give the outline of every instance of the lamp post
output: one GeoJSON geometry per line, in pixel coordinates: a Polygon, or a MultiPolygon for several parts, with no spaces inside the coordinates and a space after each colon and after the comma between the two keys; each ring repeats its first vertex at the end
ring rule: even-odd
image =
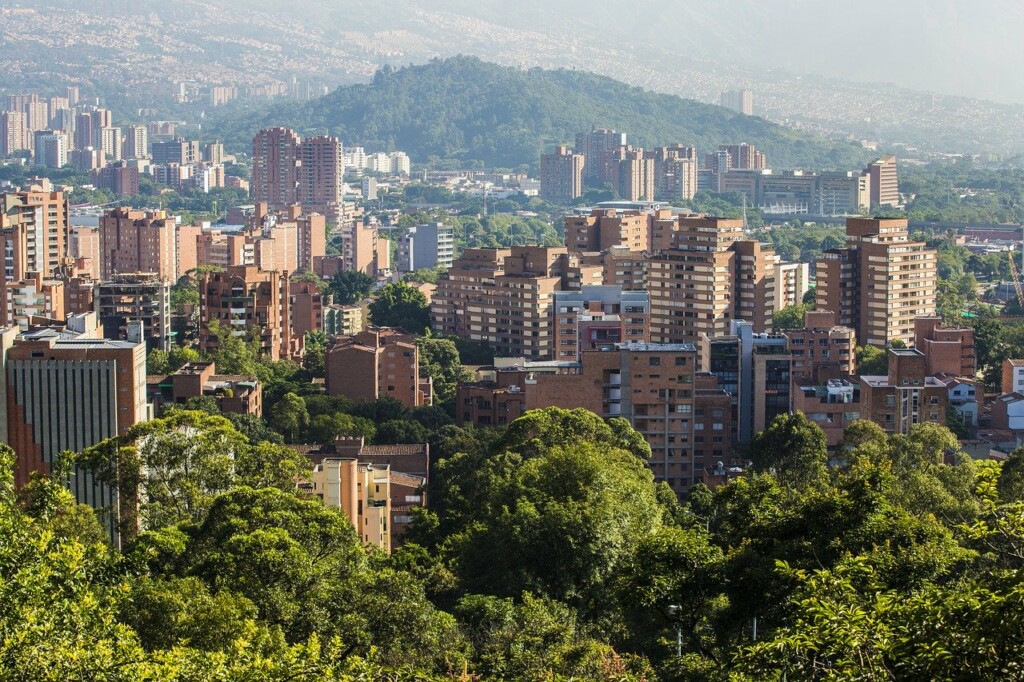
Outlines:
{"type": "Polygon", "coordinates": [[[678,617],[681,610],[681,606],[672,604],[667,607],[669,616],[674,619],[676,627],[676,657],[681,659],[682,653],[682,628],[681,621],[678,617]]]}

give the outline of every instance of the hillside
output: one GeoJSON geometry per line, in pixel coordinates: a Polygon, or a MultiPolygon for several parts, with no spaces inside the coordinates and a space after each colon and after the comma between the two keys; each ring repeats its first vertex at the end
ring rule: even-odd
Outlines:
{"type": "Polygon", "coordinates": [[[535,164],[545,146],[573,142],[575,133],[595,125],[610,126],[628,133],[631,144],[649,146],[678,142],[694,145],[703,152],[724,143],[749,141],[765,151],[773,168],[800,167],[818,169],[854,168],[866,160],[865,152],[854,144],[835,142],[794,132],[760,118],[740,116],[722,108],[670,95],[654,93],[601,76],[572,70],[517,69],[488,63],[473,57],[460,56],[397,69],[383,68],[369,84],[343,86],[326,96],[301,107],[280,105],[266,112],[240,116],[237,111],[207,124],[208,130],[240,145],[258,128],[275,125],[292,126],[303,134],[329,132],[349,143],[361,144],[369,150],[403,149],[420,163],[434,157],[499,167],[535,164]]]}

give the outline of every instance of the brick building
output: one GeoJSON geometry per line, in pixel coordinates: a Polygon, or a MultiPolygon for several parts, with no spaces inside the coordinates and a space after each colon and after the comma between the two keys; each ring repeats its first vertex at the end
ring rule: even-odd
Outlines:
{"type": "Polygon", "coordinates": [[[945,383],[927,374],[927,359],[920,349],[898,349],[888,348],[888,376],[860,376],[861,417],[875,422],[889,433],[906,434],[914,424],[923,423],[945,424],[948,393],[945,383]]]}
{"type": "Polygon", "coordinates": [[[828,249],[817,262],[816,277],[817,309],[836,311],[838,323],[853,328],[860,343],[882,347],[899,339],[909,345],[915,342],[915,318],[934,315],[936,295],[936,252],[921,242],[909,241],[907,219],[867,218],[846,218],[847,245],[842,249],[828,249]]]}
{"type": "Polygon", "coordinates": [[[649,464],[657,480],[665,480],[680,495],[699,482],[713,483],[720,465],[731,461],[731,416],[728,395],[717,386],[715,378],[696,372],[697,350],[693,344],[667,344],[626,343],[583,352],[580,362],[528,362],[518,367],[487,370],[481,381],[459,385],[456,401],[456,415],[458,424],[497,425],[508,424],[527,410],[549,407],[586,408],[601,417],[625,417],[653,448],[649,464]]]}
{"type": "Polygon", "coordinates": [[[414,335],[407,334],[391,328],[372,327],[352,336],[338,338],[326,353],[326,390],[329,395],[342,395],[356,402],[375,400],[382,397],[394,398],[410,408],[430,404],[432,396],[428,383],[420,378],[419,363],[419,352],[414,335]]]}
{"type": "Polygon", "coordinates": [[[926,357],[926,370],[929,375],[944,373],[955,376],[973,378],[976,373],[976,352],[974,340],[974,330],[968,327],[962,328],[950,328],[942,326],[942,317],[918,317],[915,321],[915,338],[914,347],[922,351],[926,357]]]}
{"type": "Polygon", "coordinates": [[[627,342],[645,342],[649,340],[649,316],[650,306],[648,293],[640,291],[623,291],[619,286],[597,286],[585,285],[580,290],[555,292],[553,309],[554,319],[554,359],[561,361],[576,361],[582,350],[590,350],[599,346],[627,342]]]}
{"type": "Polygon", "coordinates": [[[208,396],[215,398],[219,410],[224,413],[249,414],[259,417],[263,415],[262,392],[261,384],[255,376],[225,375],[217,375],[215,362],[196,362],[186,364],[173,374],[165,376],[150,375],[147,380],[149,402],[153,404],[155,410],[165,405],[186,403],[191,397],[208,396]]]}
{"type": "Polygon", "coordinates": [[[52,279],[60,275],[67,268],[69,256],[69,230],[68,203],[62,192],[35,191],[0,194],[0,245],[3,257],[3,280],[25,280],[30,272],[39,274],[45,279],[52,279]]]}
{"type": "Polygon", "coordinates": [[[564,220],[565,242],[568,249],[573,252],[599,252],[614,247],[625,247],[634,252],[641,252],[650,250],[650,230],[651,214],[639,211],[619,211],[615,209],[595,209],[588,215],[569,215],[564,220]]]}
{"type": "Polygon", "coordinates": [[[265,357],[275,360],[291,357],[292,351],[290,292],[288,273],[261,271],[253,266],[229,266],[224,271],[204,273],[199,283],[200,303],[200,345],[205,352],[214,349],[220,344],[218,338],[210,333],[210,322],[217,321],[237,334],[256,329],[259,336],[261,350],[265,357]]]}
{"type": "Polygon", "coordinates": [[[517,246],[510,249],[466,249],[439,281],[431,302],[432,327],[437,332],[490,343],[498,356],[546,359],[553,355],[553,292],[565,289],[565,278],[569,268],[568,252],[564,247],[517,246]]]}
{"type": "Polygon", "coordinates": [[[649,260],[648,279],[651,302],[651,339],[658,343],[696,342],[702,334],[713,336],[728,334],[733,320],[748,320],[757,332],[771,329],[775,298],[774,253],[756,241],[745,239],[741,220],[696,216],[678,216],[672,225],[662,225],[659,249],[649,260]]]}

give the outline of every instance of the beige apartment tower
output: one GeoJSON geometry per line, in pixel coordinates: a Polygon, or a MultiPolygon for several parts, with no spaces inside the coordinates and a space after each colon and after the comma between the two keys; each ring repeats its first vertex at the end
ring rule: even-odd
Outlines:
{"type": "Polygon", "coordinates": [[[771,328],[775,297],[774,252],[756,241],[745,238],[741,220],[698,216],[680,216],[672,229],[664,229],[662,240],[671,241],[671,247],[655,253],[649,261],[648,279],[651,298],[651,340],[656,343],[696,343],[702,334],[711,337],[729,335],[732,320],[744,320],[751,323],[755,332],[762,332],[771,328]]]}
{"type": "Polygon", "coordinates": [[[585,158],[582,154],[575,153],[565,146],[557,146],[553,152],[541,156],[540,194],[541,198],[554,203],[569,204],[583,193],[583,177],[585,158]]]}
{"type": "Polygon", "coordinates": [[[847,247],[840,249],[830,249],[818,260],[816,282],[817,309],[837,312],[837,324],[853,327],[861,344],[883,347],[898,339],[909,345],[915,342],[915,318],[934,315],[937,283],[935,250],[927,248],[923,242],[909,241],[907,219],[865,218],[848,218],[846,223],[847,247]]]}

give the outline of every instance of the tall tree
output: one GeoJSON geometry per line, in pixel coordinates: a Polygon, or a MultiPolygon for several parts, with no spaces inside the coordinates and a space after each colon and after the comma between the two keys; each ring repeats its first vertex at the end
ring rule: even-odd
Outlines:
{"type": "Polygon", "coordinates": [[[756,435],[751,444],[750,452],[755,466],[760,471],[774,471],[780,480],[790,485],[803,486],[822,479],[826,473],[825,468],[828,458],[826,437],[821,428],[802,413],[798,412],[794,414],[783,414],[775,418],[766,430],[756,435]]]}
{"type": "Polygon", "coordinates": [[[328,292],[333,295],[335,304],[348,305],[356,303],[368,297],[376,281],[371,277],[357,270],[342,270],[335,274],[328,283],[328,292]]]}
{"type": "Polygon", "coordinates": [[[369,305],[371,318],[375,325],[399,328],[411,333],[421,334],[429,328],[430,323],[427,299],[423,293],[403,282],[386,284],[378,293],[377,298],[369,305]]]}

